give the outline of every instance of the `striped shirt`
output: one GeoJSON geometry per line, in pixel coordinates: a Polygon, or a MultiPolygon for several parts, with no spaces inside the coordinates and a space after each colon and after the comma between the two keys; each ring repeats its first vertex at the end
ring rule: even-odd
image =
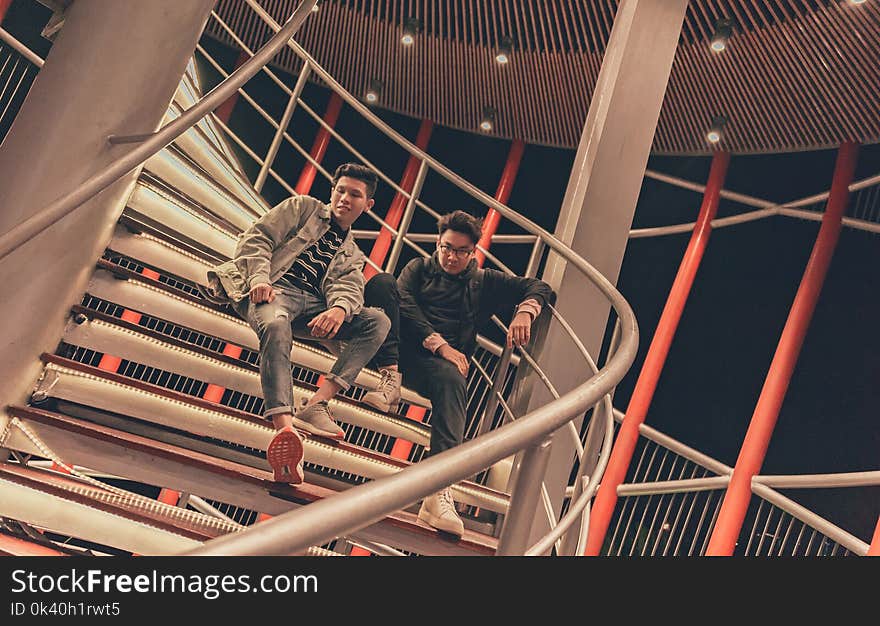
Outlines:
{"type": "Polygon", "coordinates": [[[311,246],[303,251],[279,281],[282,285],[286,285],[308,290],[320,295],[320,285],[330,263],[342,244],[347,232],[331,219],[330,229],[311,246]]]}

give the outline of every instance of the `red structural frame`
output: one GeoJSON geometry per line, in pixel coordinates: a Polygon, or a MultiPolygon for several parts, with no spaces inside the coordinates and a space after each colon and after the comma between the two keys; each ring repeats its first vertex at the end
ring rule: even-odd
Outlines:
{"type": "MultiPolygon", "coordinates": [[[[319,165],[325,156],[331,135],[330,131],[322,125],[318,131],[309,154],[319,165]]],[[[297,194],[305,195],[310,192],[317,173],[317,167],[309,160],[304,166],[295,188],[297,194]]],[[[322,119],[331,129],[335,126],[342,108],[343,100],[339,95],[333,92],[328,102],[327,108],[322,119]]]]}
{"type": "Polygon", "coordinates": [[[711,222],[716,215],[720,196],[730,159],[729,152],[718,151],[714,154],[704,195],[697,222],[684,255],[631,397],[623,422],[620,428],[605,472],[590,513],[589,532],[585,552],[585,556],[599,556],[617,500],[617,488],[624,481],[639,435],[639,426],[644,422],[671,345],[712,230],[711,222]]]}
{"type": "Polygon", "coordinates": [[[732,556],[747,512],[752,492],[751,487],[752,478],[759,473],[810,322],[841,230],[843,214],[849,199],[849,187],[855,172],[859,144],[845,141],[839,148],[829,197],[819,232],[772,361],[722,503],[706,552],[707,556],[732,556]]]}
{"type": "MultiPolygon", "coordinates": [[[[392,244],[392,233],[387,228],[382,227],[370,253],[370,260],[381,268],[387,256],[392,244]]],[[[396,229],[400,224],[408,199],[404,194],[397,192],[383,220],[391,227],[396,229]]],[[[407,193],[411,193],[415,183],[421,161],[414,156],[410,156],[406,166],[399,186],[407,193]]],[[[421,151],[426,151],[433,128],[433,121],[426,119],[422,119],[416,140],[416,145],[421,151]]],[[[379,272],[368,263],[364,269],[365,278],[368,280],[379,272]]]]}
{"type": "MultiPolygon", "coordinates": [[[[522,140],[517,139],[512,142],[504,169],[494,197],[500,203],[506,205],[508,201],[517,176],[525,145],[522,140]]],[[[484,249],[489,250],[492,238],[497,231],[501,216],[496,210],[490,207],[483,221],[482,233],[478,245],[484,249]]],[[[477,264],[482,267],[485,261],[485,256],[479,249],[476,253],[477,264]]]]}

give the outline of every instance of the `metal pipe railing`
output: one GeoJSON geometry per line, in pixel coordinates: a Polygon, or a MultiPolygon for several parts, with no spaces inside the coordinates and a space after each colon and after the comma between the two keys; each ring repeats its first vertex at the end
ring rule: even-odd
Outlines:
{"type": "Polygon", "coordinates": [[[752,492],[764,500],[783,510],[856,554],[863,556],[867,554],[869,545],[855,537],[823,518],[765,485],[753,481],[752,480],[752,492]]]}
{"type": "Polygon", "coordinates": [[[0,236],[0,260],[5,257],[38,234],[55,223],[165,147],[222,103],[272,59],[310,15],[316,0],[304,0],[283,27],[279,28],[277,32],[258,53],[235,71],[201,100],[182,115],[165,126],[132,150],[89,178],[72,191],[48,205],[26,220],[0,236]]]}
{"type": "MultiPolygon", "coordinates": [[[[823,214],[810,211],[796,210],[801,207],[819,203],[828,199],[830,191],[783,203],[775,203],[750,196],[721,189],[720,197],[758,208],[757,210],[713,220],[710,225],[714,229],[779,215],[817,221],[821,221],[823,214]]],[[[690,222],[673,225],[631,229],[629,238],[638,238],[660,236],[690,232],[697,222],[690,222]]],[[[646,170],[646,177],[662,181],[678,187],[701,192],[705,190],[705,186],[650,170],[646,170]]],[[[843,224],[848,227],[871,232],[880,233],[880,224],[854,218],[844,217],[843,224]]],[[[880,173],[852,183],[848,186],[850,193],[880,184],[880,173]]]]}
{"type": "Polygon", "coordinates": [[[415,211],[417,199],[421,192],[427,173],[427,165],[423,160],[419,167],[415,182],[413,186],[412,193],[408,201],[390,253],[386,263],[385,271],[392,273],[395,271],[401,252],[404,240],[405,239],[415,211]]]}
{"type": "Polygon", "coordinates": [[[4,29],[0,27],[0,39],[8,44],[23,56],[30,62],[40,68],[44,65],[44,60],[22,43],[16,39],[13,35],[4,29]]]}
{"type": "Polygon", "coordinates": [[[304,88],[310,72],[310,65],[304,64],[288,102],[283,113],[276,132],[271,143],[254,185],[257,192],[260,192],[266,180],[268,168],[273,164],[284,135],[292,117],[298,100],[304,88]]]}

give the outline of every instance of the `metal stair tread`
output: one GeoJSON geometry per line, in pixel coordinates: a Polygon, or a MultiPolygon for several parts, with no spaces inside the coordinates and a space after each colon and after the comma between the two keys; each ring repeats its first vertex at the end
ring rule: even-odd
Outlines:
{"type": "MultiPolygon", "coordinates": [[[[181,404],[195,406],[261,427],[269,428],[267,422],[259,416],[183,393],[74,361],[56,355],[44,354],[42,358],[45,363],[51,363],[95,377],[164,397],[181,404]]],[[[342,454],[352,456],[374,464],[378,464],[398,469],[402,469],[412,464],[407,461],[392,457],[386,454],[347,442],[311,435],[307,435],[307,451],[315,452],[315,446],[331,449],[323,454],[342,454]]],[[[503,512],[509,499],[509,495],[471,481],[462,481],[453,487],[464,496],[469,493],[480,500],[478,505],[503,512]]],[[[350,471],[344,468],[334,468],[343,471],[350,471]]]]}
{"type": "MultiPolygon", "coordinates": [[[[332,496],[335,492],[319,486],[304,484],[295,486],[273,482],[271,472],[261,470],[156,442],[148,439],[53,412],[33,407],[12,406],[8,408],[9,415],[62,430],[71,435],[75,434],[134,451],[146,453],[153,457],[173,461],[179,465],[201,470],[221,479],[230,494],[240,494],[244,485],[257,488],[265,494],[264,503],[274,502],[272,514],[276,515],[291,508],[291,504],[303,505],[332,496]]],[[[414,515],[403,512],[397,512],[360,531],[366,534],[381,532],[384,539],[390,533],[403,539],[408,535],[421,539],[421,549],[427,547],[423,540],[427,538],[433,542],[439,533],[417,522],[414,515]]],[[[442,538],[440,543],[460,554],[463,549],[467,553],[492,554],[497,544],[497,539],[467,530],[461,541],[455,542],[442,538]]],[[[102,458],[98,455],[90,459],[90,466],[97,470],[104,470],[102,458]]],[[[181,475],[181,480],[191,479],[190,474],[181,475]]],[[[230,503],[242,506],[247,504],[235,502],[230,503]]]]}

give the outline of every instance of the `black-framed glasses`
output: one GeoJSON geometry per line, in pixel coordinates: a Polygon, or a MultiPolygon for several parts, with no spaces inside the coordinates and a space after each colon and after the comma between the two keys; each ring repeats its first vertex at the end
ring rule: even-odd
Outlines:
{"type": "Polygon", "coordinates": [[[459,258],[462,258],[466,257],[474,252],[475,248],[470,248],[464,249],[456,248],[444,243],[442,243],[437,246],[441,253],[449,255],[449,253],[459,258]]]}

